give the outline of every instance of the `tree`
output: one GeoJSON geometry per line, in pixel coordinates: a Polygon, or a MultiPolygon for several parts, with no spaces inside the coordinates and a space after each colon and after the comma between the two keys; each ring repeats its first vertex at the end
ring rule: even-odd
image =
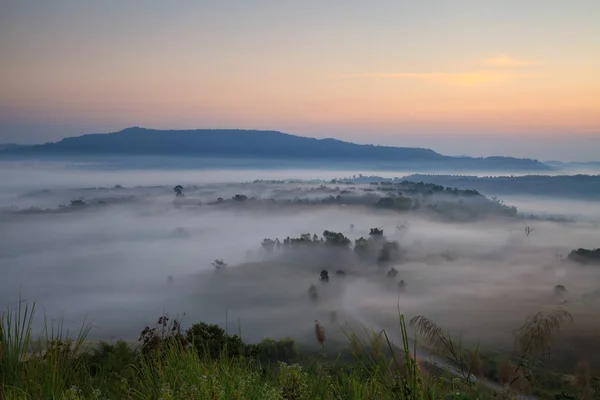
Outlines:
{"type": "Polygon", "coordinates": [[[248,345],[244,343],[238,335],[230,335],[223,329],[217,325],[211,325],[204,323],[199,323],[191,326],[186,333],[186,338],[189,344],[190,342],[202,360],[207,356],[216,361],[223,356],[229,359],[242,356],[256,356],[258,352],[256,345],[248,345]]]}
{"type": "Polygon", "coordinates": [[[335,246],[341,247],[348,248],[351,242],[352,241],[341,233],[333,232],[327,230],[322,234],[325,239],[325,244],[335,246]]]}
{"type": "Polygon", "coordinates": [[[383,229],[375,228],[371,228],[370,231],[369,236],[378,237],[382,237],[384,233],[383,229]]]}
{"type": "Polygon", "coordinates": [[[311,284],[309,288],[309,293],[310,299],[315,302],[318,296],[317,291],[317,289],[314,284],[311,284]]]}
{"type": "Polygon", "coordinates": [[[600,248],[592,250],[588,249],[581,248],[576,250],[572,250],[567,257],[568,260],[576,262],[582,264],[600,264],[600,248]]]}
{"type": "Polygon", "coordinates": [[[337,321],[337,312],[335,311],[331,311],[330,314],[330,319],[331,323],[336,323],[337,321]]]}
{"type": "Polygon", "coordinates": [[[183,186],[179,185],[178,185],[173,188],[173,189],[175,193],[176,197],[184,197],[183,190],[184,190],[183,186]]]}
{"type": "Polygon", "coordinates": [[[272,253],[274,248],[276,244],[275,241],[274,241],[271,239],[265,238],[262,243],[262,247],[268,252],[266,253],[272,253]]]}
{"type": "Polygon", "coordinates": [[[362,258],[366,258],[368,256],[369,252],[369,244],[368,240],[363,237],[360,238],[355,240],[354,246],[354,250],[357,255],[362,258]]]}
{"type": "Polygon", "coordinates": [[[380,198],[376,204],[376,207],[383,208],[392,209],[400,211],[406,211],[412,209],[412,202],[411,198],[400,195],[401,196],[395,197],[390,197],[380,198]]]}
{"type": "Polygon", "coordinates": [[[81,199],[77,199],[79,200],[71,200],[70,202],[70,206],[73,207],[82,207],[87,206],[87,203],[81,199]]]}
{"type": "Polygon", "coordinates": [[[284,339],[277,341],[267,338],[257,345],[258,349],[258,359],[261,363],[266,365],[278,362],[282,362],[290,364],[294,362],[298,359],[298,352],[295,341],[291,339],[284,339]]]}
{"type": "Polygon", "coordinates": [[[395,242],[385,242],[379,253],[377,261],[378,265],[384,265],[395,260],[399,257],[400,253],[400,248],[398,242],[394,241],[395,242]]]}
{"type": "Polygon", "coordinates": [[[525,227],[525,232],[526,236],[530,236],[530,235],[535,229],[536,228],[532,228],[528,226],[525,227]]]}
{"type": "Polygon", "coordinates": [[[224,259],[216,259],[210,264],[217,269],[222,269],[226,267],[228,265],[222,260],[224,259]]]}
{"type": "Polygon", "coordinates": [[[404,280],[400,280],[398,284],[399,289],[402,294],[405,290],[405,284],[404,280]]]}
{"type": "Polygon", "coordinates": [[[560,285],[560,284],[555,286],[554,291],[555,295],[559,296],[567,292],[567,291],[564,285],[560,285]]]}

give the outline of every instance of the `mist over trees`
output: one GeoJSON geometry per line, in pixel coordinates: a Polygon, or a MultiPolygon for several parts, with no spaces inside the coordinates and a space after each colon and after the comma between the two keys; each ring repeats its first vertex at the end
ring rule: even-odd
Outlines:
{"type": "MultiPolygon", "coordinates": [[[[265,238],[261,244],[266,253],[270,254],[291,255],[296,256],[307,255],[321,257],[325,260],[329,259],[333,256],[354,256],[358,261],[383,267],[401,261],[404,253],[398,241],[390,241],[385,237],[382,228],[371,228],[367,238],[361,237],[353,241],[340,232],[333,232],[326,229],[321,235],[306,233],[302,234],[298,237],[287,237],[280,241],[280,239],[265,238]]],[[[329,281],[329,275],[327,270],[321,272],[321,281],[329,281]]],[[[337,270],[335,274],[344,275],[344,270],[337,270]]]]}
{"type": "MultiPolygon", "coordinates": [[[[176,331],[170,339],[206,358],[220,360],[222,355],[269,362],[275,360],[296,361],[294,340],[276,341],[265,337],[298,339],[299,345],[322,352],[320,337],[328,353],[347,344],[337,327],[346,323],[395,332],[398,305],[407,316],[426,314],[464,337],[480,335],[488,346],[495,346],[509,329],[518,327],[526,313],[554,305],[582,309],[577,318],[595,310],[600,293],[596,288],[594,261],[599,250],[595,250],[593,224],[530,221],[499,199],[482,195],[479,191],[404,180],[330,181],[253,181],[233,183],[193,184],[178,176],[161,186],[115,186],[91,188],[38,190],[17,197],[24,204],[42,198],[65,206],[41,211],[23,209],[3,210],[0,215],[8,228],[3,241],[6,249],[3,293],[9,293],[13,281],[32,282],[28,289],[55,308],[69,309],[72,302],[101,318],[106,329],[96,335],[129,334],[131,328],[118,325],[134,317],[121,306],[127,302],[144,320],[160,309],[185,313],[185,322],[205,321],[176,331]],[[245,338],[230,334],[237,317],[245,338]],[[58,292],[68,286],[68,297],[58,292]],[[327,336],[316,334],[325,328],[327,336]],[[195,347],[187,341],[204,344],[195,347]]],[[[593,321],[580,320],[589,324],[568,333],[569,345],[575,343],[580,354],[586,353],[586,335],[593,331],[593,321]]],[[[144,330],[140,343],[149,354],[163,326],[144,330]]],[[[515,370],[495,361],[486,361],[493,380],[499,373],[509,381],[515,370]]]]}
{"type": "Polygon", "coordinates": [[[593,250],[580,248],[576,250],[572,250],[567,257],[568,260],[576,262],[582,264],[593,264],[600,265],[600,248],[593,250]]]}
{"type": "Polygon", "coordinates": [[[456,175],[429,175],[415,174],[405,177],[404,179],[465,189],[474,189],[489,194],[500,195],[552,196],[557,198],[574,199],[600,199],[600,175],[558,175],[554,176],[540,175],[512,176],[487,176],[483,177],[456,175]]]}
{"type": "MultiPolygon", "coordinates": [[[[266,208],[293,206],[320,206],[365,207],[402,213],[418,213],[427,214],[451,221],[470,221],[491,217],[514,218],[518,213],[516,207],[507,205],[497,198],[489,198],[474,190],[466,190],[444,187],[440,185],[406,181],[396,182],[392,181],[372,182],[367,185],[358,185],[350,182],[313,185],[302,182],[298,183],[301,187],[296,188],[290,183],[256,181],[243,186],[252,191],[253,186],[280,193],[277,197],[250,195],[241,191],[228,197],[195,198],[194,193],[200,188],[177,185],[172,188],[177,206],[196,207],[220,206],[225,207],[266,208]]],[[[48,213],[77,211],[83,203],[89,208],[114,204],[135,203],[143,200],[147,195],[138,198],[139,187],[134,190],[121,187],[117,188],[94,188],[86,189],[86,194],[98,196],[94,198],[72,200],[68,206],[62,205],[55,209],[38,207],[5,209],[4,212],[21,213],[48,213]]]]}

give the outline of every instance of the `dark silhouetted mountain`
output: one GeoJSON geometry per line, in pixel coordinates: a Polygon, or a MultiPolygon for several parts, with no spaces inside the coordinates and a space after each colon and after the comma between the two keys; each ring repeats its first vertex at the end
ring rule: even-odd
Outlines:
{"type": "Polygon", "coordinates": [[[421,166],[425,165],[429,168],[449,168],[495,170],[544,170],[552,168],[536,160],[505,157],[474,158],[444,156],[429,149],[366,145],[361,145],[333,139],[319,139],[297,136],[274,131],[237,130],[159,130],[131,127],[118,132],[103,134],[91,134],[67,138],[55,143],[48,143],[21,149],[8,150],[3,153],[46,155],[101,155],[146,155],[242,158],[301,160],[317,160],[331,162],[344,162],[363,163],[367,162],[390,163],[399,166],[421,166]]]}
{"type": "Polygon", "coordinates": [[[8,150],[23,149],[23,148],[32,147],[29,145],[23,145],[11,143],[0,143],[0,151],[8,150]]]}

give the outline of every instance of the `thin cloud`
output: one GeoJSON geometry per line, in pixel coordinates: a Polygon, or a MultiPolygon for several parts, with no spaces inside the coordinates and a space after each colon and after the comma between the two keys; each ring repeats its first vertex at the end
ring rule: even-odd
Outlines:
{"type": "Polygon", "coordinates": [[[346,78],[389,78],[387,79],[400,78],[417,79],[440,84],[456,86],[474,86],[497,83],[503,82],[516,79],[530,78],[534,75],[502,72],[496,71],[475,71],[471,72],[450,73],[440,72],[416,73],[366,73],[339,75],[339,77],[346,78]]]}
{"type": "Polygon", "coordinates": [[[600,127],[596,127],[598,128],[587,128],[580,131],[583,133],[600,133],[600,127]]]}
{"type": "Polygon", "coordinates": [[[516,67],[539,66],[543,64],[538,61],[518,59],[508,56],[504,55],[500,55],[482,60],[482,64],[489,67],[516,67]]]}

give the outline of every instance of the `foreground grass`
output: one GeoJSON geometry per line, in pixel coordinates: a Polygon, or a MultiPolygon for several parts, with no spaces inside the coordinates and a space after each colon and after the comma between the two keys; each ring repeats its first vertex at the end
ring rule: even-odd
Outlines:
{"type": "MultiPolygon", "coordinates": [[[[400,348],[393,347],[384,331],[362,341],[351,332],[348,336],[352,359],[349,363],[318,356],[301,359],[291,341],[266,340],[258,345],[248,345],[214,325],[198,324],[183,332],[177,322],[162,316],[157,327],[146,327],[142,333],[139,347],[133,348],[124,342],[104,343],[88,348],[82,346],[91,325],[85,324],[73,337],[56,325],[45,325],[40,336],[33,338],[31,328],[36,308],[20,302],[18,308],[3,313],[0,322],[0,399],[57,399],[61,400],[80,399],[198,399],[293,400],[400,399],[423,400],[427,399],[480,400],[498,398],[515,398],[514,391],[486,391],[471,379],[477,359],[476,351],[464,360],[458,360],[466,374],[458,377],[439,371],[424,371],[415,360],[415,348],[410,348],[404,318],[400,315],[399,326],[403,342],[400,348]]],[[[439,332],[430,331],[427,340],[434,341],[436,334],[446,340],[439,332]]],[[[324,344],[325,338],[316,326],[316,339],[324,344]]],[[[463,352],[450,343],[453,352],[463,352]]],[[[578,396],[565,398],[588,398],[578,396]]]]}

